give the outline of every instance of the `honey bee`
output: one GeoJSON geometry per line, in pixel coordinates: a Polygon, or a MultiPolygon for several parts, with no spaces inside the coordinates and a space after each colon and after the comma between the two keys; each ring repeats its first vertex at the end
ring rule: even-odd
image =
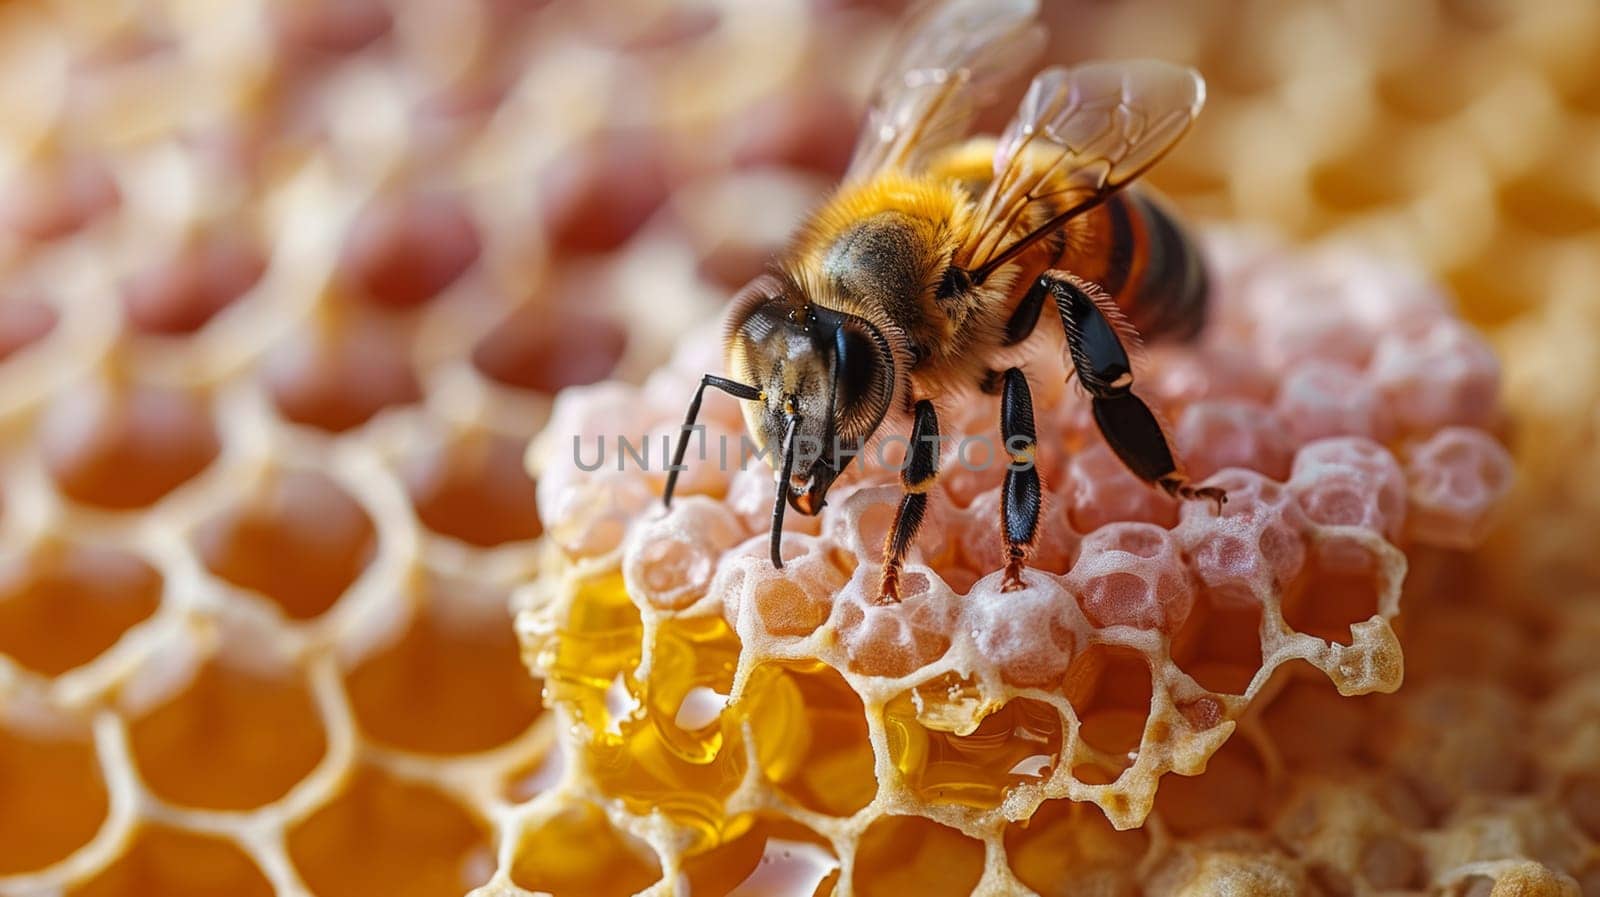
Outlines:
{"type": "Polygon", "coordinates": [[[1166,209],[1147,193],[1123,189],[1158,161],[1186,133],[1204,103],[1204,81],[1194,70],[1150,59],[1047,68],[1034,77],[1013,119],[999,137],[966,137],[974,116],[1005,81],[1021,73],[1043,46],[1036,0],[945,0],[924,6],[907,21],[874,92],[852,161],[839,189],[801,225],[788,248],[729,304],[724,341],[727,376],[705,375],[691,402],[662,498],[669,505],[690,432],[707,386],[740,398],[752,438],[774,465],[777,491],[772,518],[771,561],[781,569],[780,540],[785,507],[817,515],[833,482],[890,419],[911,419],[907,455],[900,472],[903,495],[886,538],[878,601],[898,601],[901,567],[926,513],[940,458],[936,406],[977,390],[1001,394],[999,427],[1010,462],[1004,475],[1000,529],[1005,545],[1004,590],[1023,588],[1022,572],[1037,535],[1041,501],[1031,394],[1020,366],[1021,351],[1049,304],[1063,325],[1070,367],[1089,396],[1094,418],[1109,447],[1140,479],[1178,498],[1225,502],[1221,489],[1194,486],[1181,470],[1158,418],[1135,392],[1129,350],[1139,338],[1192,338],[1204,324],[1208,284],[1198,249],[1166,209]]]}

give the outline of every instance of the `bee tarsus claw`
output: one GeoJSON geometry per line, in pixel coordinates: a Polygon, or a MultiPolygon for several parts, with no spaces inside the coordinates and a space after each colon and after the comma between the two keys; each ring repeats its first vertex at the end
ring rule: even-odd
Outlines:
{"type": "Polygon", "coordinates": [[[1010,593],[1027,589],[1027,584],[1022,577],[1022,568],[1019,566],[1015,568],[1008,566],[1003,578],[1001,588],[1002,593],[1010,593]]]}
{"type": "Polygon", "coordinates": [[[1198,488],[1184,487],[1179,494],[1181,498],[1188,500],[1205,500],[1211,502],[1215,513],[1220,515],[1227,500],[1225,491],[1215,487],[1202,487],[1198,488]]]}
{"type": "Polygon", "coordinates": [[[886,569],[881,578],[878,593],[873,603],[877,605],[885,605],[898,604],[901,599],[899,589],[897,572],[886,569]]]}

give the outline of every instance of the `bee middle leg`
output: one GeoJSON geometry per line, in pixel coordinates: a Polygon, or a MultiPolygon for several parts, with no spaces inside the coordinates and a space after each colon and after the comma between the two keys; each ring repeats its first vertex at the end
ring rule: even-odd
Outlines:
{"type": "Polygon", "coordinates": [[[1044,279],[1040,278],[1027,291],[1007,321],[1002,342],[1003,346],[1011,346],[1021,343],[1031,335],[1042,313],[1045,301],[1050,294],[1050,290],[1044,279]]]}
{"type": "Polygon", "coordinates": [[[1006,545],[1006,561],[1001,591],[1015,591],[1025,587],[1021,574],[1036,539],[1042,500],[1042,487],[1036,464],[1037,441],[1031,393],[1025,377],[1017,367],[1006,369],[1002,377],[1001,426],[1005,449],[1010,459],[1004,479],[1002,491],[1002,530],[1006,545]]]}
{"type": "MultiPolygon", "coordinates": [[[[1006,321],[1000,345],[1007,347],[1018,345],[1031,336],[1042,314],[1046,299],[1050,296],[1050,290],[1042,277],[1030,287],[1006,321]]],[[[979,381],[978,387],[985,395],[1000,395],[1004,389],[1006,372],[998,369],[988,369],[979,381]]]]}
{"type": "Polygon", "coordinates": [[[924,398],[915,404],[912,430],[906,462],[900,473],[903,493],[892,524],[885,539],[883,567],[877,601],[881,604],[897,603],[900,599],[899,582],[904,560],[924,519],[930,492],[937,478],[940,443],[937,417],[932,402],[924,398]]]}
{"type": "Polygon", "coordinates": [[[1109,447],[1136,476],[1177,498],[1210,500],[1219,508],[1227,499],[1223,490],[1212,487],[1195,487],[1179,469],[1164,430],[1148,405],[1132,391],[1134,377],[1126,349],[1117,330],[1132,326],[1112,319],[1116,312],[1110,298],[1091,285],[1065,272],[1049,271],[1039,278],[1053,296],[1067,335],[1068,347],[1077,376],[1091,396],[1093,416],[1109,447]]]}

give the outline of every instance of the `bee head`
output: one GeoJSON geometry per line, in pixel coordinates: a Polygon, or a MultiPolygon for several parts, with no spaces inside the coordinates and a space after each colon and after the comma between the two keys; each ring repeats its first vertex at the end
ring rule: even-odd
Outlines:
{"type": "Polygon", "coordinates": [[[733,303],[728,321],[726,351],[730,375],[761,390],[760,398],[743,406],[751,436],[778,474],[779,499],[807,516],[819,513],[829,487],[862,449],[890,408],[897,380],[894,352],[881,329],[862,317],[813,304],[793,279],[774,273],[757,278],[733,303]]]}

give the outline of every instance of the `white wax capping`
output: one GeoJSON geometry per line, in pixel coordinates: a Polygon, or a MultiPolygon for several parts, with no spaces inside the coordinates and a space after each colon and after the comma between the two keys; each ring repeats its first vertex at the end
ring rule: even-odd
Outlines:
{"type": "Polygon", "coordinates": [[[1017,685],[1046,685],[1063,677],[1081,637],[1076,633],[1088,630],[1073,596],[1063,586],[1059,578],[1036,571],[1024,572],[1025,589],[1003,593],[999,575],[991,575],[975,585],[962,604],[961,628],[969,631],[981,655],[995,665],[1007,681],[1017,685]]]}

